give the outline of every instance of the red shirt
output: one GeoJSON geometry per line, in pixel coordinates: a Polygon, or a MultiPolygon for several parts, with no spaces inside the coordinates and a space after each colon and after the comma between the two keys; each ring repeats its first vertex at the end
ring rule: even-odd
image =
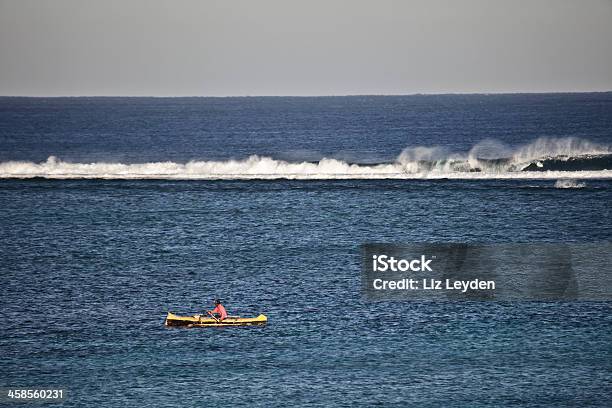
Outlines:
{"type": "Polygon", "coordinates": [[[228,317],[226,310],[222,304],[218,304],[212,311],[213,315],[214,313],[218,313],[220,315],[220,319],[222,320],[228,317]]]}

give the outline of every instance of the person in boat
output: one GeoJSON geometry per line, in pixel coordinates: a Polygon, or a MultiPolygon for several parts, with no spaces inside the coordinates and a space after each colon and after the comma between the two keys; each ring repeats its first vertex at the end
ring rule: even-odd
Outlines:
{"type": "Polygon", "coordinates": [[[212,310],[208,312],[208,314],[222,321],[228,317],[225,307],[220,303],[222,302],[218,299],[215,299],[214,304],[215,302],[215,308],[212,310]]]}

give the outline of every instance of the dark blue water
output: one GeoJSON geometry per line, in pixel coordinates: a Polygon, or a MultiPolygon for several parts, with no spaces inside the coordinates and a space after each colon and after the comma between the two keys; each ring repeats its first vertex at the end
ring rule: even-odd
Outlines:
{"type": "Polygon", "coordinates": [[[13,160],[42,161],[53,155],[67,161],[89,162],[102,161],[141,162],[242,158],[255,154],[290,160],[317,160],[324,156],[359,162],[376,162],[394,159],[405,147],[441,145],[452,151],[468,151],[475,143],[491,138],[512,146],[530,142],[539,137],[580,137],[595,142],[612,143],[612,93],[581,94],[450,95],[335,97],[165,98],[0,98],[0,161],[13,160]]]}
{"type": "MultiPolygon", "coordinates": [[[[438,180],[217,181],[0,179],[0,260],[2,311],[0,325],[0,387],[65,387],[70,391],[65,406],[343,406],[607,406],[612,396],[612,304],[605,302],[364,302],[360,291],[360,245],[366,242],[579,242],[610,241],[612,181],[588,180],[583,188],[555,188],[555,180],[438,180]],[[229,313],[249,316],[264,313],[271,319],[265,328],[165,329],[162,322],[167,311],[189,314],[209,308],[215,295],[224,299],[229,313]]],[[[610,144],[612,116],[610,94],[580,95],[454,96],[378,98],[94,99],[0,99],[0,160],[44,160],[50,154],[82,161],[108,158],[135,161],[241,157],[254,153],[275,155],[346,152],[364,160],[392,156],[407,145],[429,142],[464,150],[491,134],[509,144],[529,143],[535,135],[575,136],[610,144]]]]}

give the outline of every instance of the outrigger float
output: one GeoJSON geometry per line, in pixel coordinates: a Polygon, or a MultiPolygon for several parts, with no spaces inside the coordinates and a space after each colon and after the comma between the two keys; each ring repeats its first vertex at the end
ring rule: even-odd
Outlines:
{"type": "Polygon", "coordinates": [[[222,320],[214,317],[198,315],[188,316],[180,316],[169,312],[165,320],[165,326],[174,327],[185,327],[189,328],[194,327],[210,327],[233,326],[244,326],[265,325],[267,322],[267,317],[262,314],[253,318],[245,318],[237,316],[229,316],[222,320]]]}

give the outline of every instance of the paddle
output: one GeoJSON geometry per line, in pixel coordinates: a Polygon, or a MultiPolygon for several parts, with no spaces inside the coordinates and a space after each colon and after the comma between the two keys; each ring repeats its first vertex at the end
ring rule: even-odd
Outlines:
{"type": "Polygon", "coordinates": [[[218,323],[220,323],[220,320],[216,317],[209,311],[206,312],[218,323]]]}

